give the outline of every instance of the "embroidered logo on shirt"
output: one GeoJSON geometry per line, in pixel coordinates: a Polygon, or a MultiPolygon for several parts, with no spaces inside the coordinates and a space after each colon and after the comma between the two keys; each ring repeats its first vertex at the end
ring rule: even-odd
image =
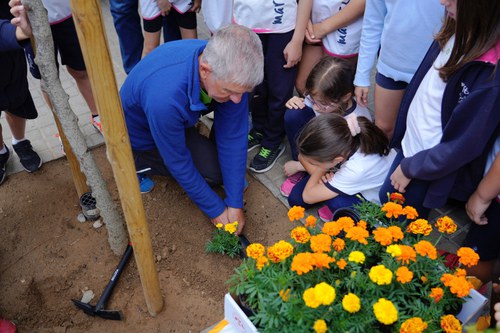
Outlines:
{"type": "Polygon", "coordinates": [[[461,82],[461,85],[462,89],[459,95],[458,102],[459,103],[461,103],[469,94],[469,90],[467,86],[466,86],[464,82],[461,82]]]}

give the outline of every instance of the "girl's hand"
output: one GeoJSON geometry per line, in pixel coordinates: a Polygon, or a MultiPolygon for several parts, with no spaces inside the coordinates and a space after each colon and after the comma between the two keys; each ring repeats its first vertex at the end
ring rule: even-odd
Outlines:
{"type": "Polygon", "coordinates": [[[171,3],[167,0],[156,0],[157,2],[157,4],[160,10],[162,15],[164,16],[168,15],[172,7],[171,3]]]}
{"type": "Polygon", "coordinates": [[[30,23],[26,13],[26,11],[20,0],[9,0],[9,6],[11,7],[10,12],[15,18],[11,19],[11,23],[17,27],[16,32],[16,39],[19,40],[29,39],[32,35],[32,31],[30,23]]]}
{"type": "Polygon", "coordinates": [[[189,10],[189,11],[198,13],[200,11],[201,7],[201,0],[194,0],[192,7],[189,10]]]}
{"type": "Polygon", "coordinates": [[[474,192],[471,196],[467,202],[465,206],[467,214],[472,221],[479,225],[484,225],[488,223],[488,220],[484,213],[491,203],[491,200],[484,200],[479,196],[477,192],[474,192]]]}
{"type": "Polygon", "coordinates": [[[394,188],[396,190],[401,193],[405,193],[405,190],[409,183],[410,183],[411,179],[406,177],[403,173],[400,164],[394,171],[390,177],[391,183],[391,184],[394,188]]]}
{"type": "Polygon", "coordinates": [[[320,23],[313,24],[314,37],[319,41],[326,36],[329,32],[324,28],[324,23],[323,25],[321,21],[320,23]]]}
{"type": "Polygon", "coordinates": [[[289,109],[302,109],[305,107],[304,100],[304,99],[297,96],[294,96],[286,102],[285,106],[289,109]]]}
{"type": "Polygon", "coordinates": [[[298,63],[301,59],[302,51],[302,42],[295,41],[292,39],[287,45],[283,51],[284,57],[287,63],[282,67],[287,68],[291,68],[298,64],[298,63]]]}
{"type": "Polygon", "coordinates": [[[357,86],[355,88],[355,92],[356,102],[360,105],[364,107],[367,107],[368,101],[369,87],[365,87],[357,86]]]}
{"type": "Polygon", "coordinates": [[[284,172],[287,177],[291,176],[298,172],[303,171],[305,171],[305,169],[299,161],[296,161],[292,160],[287,162],[284,164],[284,172]]]}
{"type": "Polygon", "coordinates": [[[316,38],[314,29],[314,25],[312,23],[310,19],[307,24],[306,30],[305,33],[305,42],[308,44],[316,44],[322,41],[321,40],[321,39],[316,38]]]}
{"type": "Polygon", "coordinates": [[[321,178],[321,182],[324,183],[328,183],[332,178],[333,180],[334,174],[334,173],[330,171],[326,172],[321,178]]]}

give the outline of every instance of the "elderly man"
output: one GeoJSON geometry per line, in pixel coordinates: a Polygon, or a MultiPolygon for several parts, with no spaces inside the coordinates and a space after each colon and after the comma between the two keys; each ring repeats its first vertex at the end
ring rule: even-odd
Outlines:
{"type": "Polygon", "coordinates": [[[188,195],[211,220],[213,224],[239,221],[238,235],[242,230],[245,222],[243,211],[243,196],[247,155],[248,93],[263,80],[263,56],[261,42],[255,33],[244,27],[232,25],[218,31],[208,41],[194,40],[184,40],[165,44],[157,48],[139,63],[130,73],[120,91],[124,112],[142,192],[152,190],[152,182],[145,174],[170,175],[181,185],[188,195]],[[209,109],[215,111],[215,120],[210,139],[201,135],[194,127],[201,115],[209,109]],[[226,196],[223,200],[210,187],[217,184],[223,184],[226,196]]]}

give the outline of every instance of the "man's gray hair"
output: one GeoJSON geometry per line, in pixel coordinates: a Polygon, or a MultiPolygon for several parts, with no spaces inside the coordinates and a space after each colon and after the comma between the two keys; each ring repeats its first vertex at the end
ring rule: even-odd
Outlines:
{"type": "Polygon", "coordinates": [[[207,45],[202,54],[201,60],[210,65],[214,77],[218,80],[237,84],[246,87],[254,87],[263,81],[264,73],[264,59],[263,55],[262,44],[258,36],[251,30],[245,27],[238,25],[230,25],[218,30],[209,40],[207,45]]]}

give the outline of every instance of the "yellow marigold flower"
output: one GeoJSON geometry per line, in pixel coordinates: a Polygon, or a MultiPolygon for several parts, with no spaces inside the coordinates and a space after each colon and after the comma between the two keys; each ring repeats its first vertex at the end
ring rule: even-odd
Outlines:
{"type": "Polygon", "coordinates": [[[429,296],[434,299],[434,302],[437,303],[440,301],[444,294],[444,290],[442,288],[438,287],[434,288],[431,288],[431,292],[429,296]]]}
{"type": "Polygon", "coordinates": [[[399,245],[400,251],[401,249],[401,254],[397,257],[397,261],[399,261],[404,265],[409,264],[411,260],[412,261],[416,261],[416,254],[415,250],[411,247],[406,245],[399,245]]]}
{"type": "Polygon", "coordinates": [[[224,230],[229,233],[232,234],[234,234],[237,229],[238,223],[236,220],[235,222],[226,224],[224,227],[224,230]]]}
{"type": "Polygon", "coordinates": [[[335,251],[339,252],[343,250],[345,247],[345,242],[344,240],[340,238],[336,238],[333,242],[332,244],[335,251]]]}
{"type": "Polygon", "coordinates": [[[402,324],[400,329],[400,333],[421,333],[425,330],[427,329],[428,324],[419,317],[415,317],[408,319],[402,324]]]}
{"type": "Polygon", "coordinates": [[[462,247],[458,249],[457,254],[459,258],[459,262],[464,265],[468,267],[470,267],[474,266],[478,263],[479,259],[479,256],[472,248],[468,247],[462,247]]]}
{"type": "Polygon", "coordinates": [[[297,242],[303,244],[307,243],[309,240],[311,236],[309,232],[306,227],[300,226],[295,228],[291,231],[291,238],[292,238],[297,242]]]}
{"type": "Polygon", "coordinates": [[[260,272],[264,266],[268,265],[269,261],[267,257],[263,256],[257,258],[256,263],[256,267],[260,272]]]}
{"type": "Polygon", "coordinates": [[[387,247],[386,252],[392,255],[392,257],[397,257],[401,255],[402,251],[399,245],[391,245],[387,247]]]}
{"type": "Polygon", "coordinates": [[[307,307],[314,308],[318,308],[321,304],[321,303],[316,297],[315,289],[313,288],[309,288],[305,290],[303,294],[303,299],[307,307]]]}
{"type": "Polygon", "coordinates": [[[294,250],[293,246],[289,243],[285,241],[282,240],[270,247],[268,247],[267,254],[268,257],[272,262],[276,263],[280,262],[284,260],[293,254],[293,250],[294,250]]]}
{"type": "Polygon", "coordinates": [[[391,283],[392,281],[393,274],[391,270],[388,269],[383,265],[372,266],[369,272],[369,274],[370,280],[379,285],[387,285],[391,283]]]}
{"type": "Polygon", "coordinates": [[[253,243],[249,245],[246,250],[247,256],[256,260],[257,259],[263,256],[265,252],[265,248],[262,244],[258,243],[253,243]]]}
{"type": "Polygon", "coordinates": [[[316,333],[326,333],[328,329],[326,322],[323,319],[319,319],[315,321],[313,328],[316,333]]]}
{"type": "Polygon", "coordinates": [[[328,264],[335,262],[335,258],[331,257],[324,253],[313,253],[312,258],[313,256],[313,265],[317,268],[321,269],[326,268],[330,268],[328,264]]]}
{"type": "Polygon", "coordinates": [[[341,232],[343,227],[341,223],[337,222],[325,222],[322,228],[322,232],[330,236],[336,236],[341,232]]]}
{"type": "Polygon", "coordinates": [[[405,206],[403,209],[403,215],[406,215],[407,219],[412,220],[416,219],[419,216],[417,211],[414,207],[410,206],[405,206]]]}
{"type": "Polygon", "coordinates": [[[282,299],[285,303],[286,302],[289,300],[290,289],[289,288],[285,290],[280,290],[279,295],[282,299]]]}
{"type": "Polygon", "coordinates": [[[403,284],[407,283],[411,281],[413,277],[413,272],[409,270],[406,266],[400,266],[396,271],[397,281],[398,281],[403,284]]]}
{"type": "Polygon", "coordinates": [[[304,216],[305,208],[298,206],[292,206],[288,212],[288,217],[290,221],[293,221],[302,219],[304,216]]]}
{"type": "Polygon", "coordinates": [[[367,230],[357,226],[354,226],[348,230],[345,237],[352,240],[353,241],[357,241],[362,244],[368,244],[367,238],[369,237],[369,233],[367,230]]]}
{"type": "Polygon", "coordinates": [[[398,241],[403,239],[404,238],[404,234],[400,227],[396,226],[389,226],[388,229],[392,235],[393,241],[398,241]]]}
{"type": "Polygon", "coordinates": [[[387,246],[391,244],[393,240],[392,235],[388,228],[380,227],[373,231],[374,239],[383,246],[387,246]]]}
{"type": "Polygon", "coordinates": [[[340,224],[341,225],[343,230],[346,232],[351,228],[354,227],[355,223],[353,219],[350,217],[340,217],[336,222],[340,224]]]}
{"type": "Polygon", "coordinates": [[[326,305],[327,306],[331,304],[335,299],[336,295],[335,289],[330,285],[324,282],[321,282],[314,287],[316,300],[317,298],[319,300],[322,305],[326,305]]]}
{"type": "Polygon", "coordinates": [[[422,240],[420,241],[414,245],[414,247],[417,253],[422,256],[426,256],[433,260],[437,259],[437,249],[428,241],[422,240]]]}
{"type": "Polygon", "coordinates": [[[405,199],[403,195],[401,193],[395,192],[390,194],[390,201],[401,204],[401,205],[404,204],[405,199]]]}
{"type": "Polygon", "coordinates": [[[392,302],[384,298],[380,298],[373,306],[373,309],[375,316],[379,322],[386,325],[390,325],[397,321],[398,317],[398,313],[396,308],[392,302]]]}
{"type": "Polygon", "coordinates": [[[216,228],[221,229],[224,225],[221,223],[217,223],[216,226],[216,228]]]}
{"type": "Polygon", "coordinates": [[[291,270],[296,272],[299,275],[303,275],[301,274],[307,273],[313,269],[314,259],[312,253],[304,252],[306,253],[299,253],[296,255],[294,257],[291,264],[291,270]]]}
{"type": "Polygon", "coordinates": [[[387,202],[382,206],[381,210],[386,213],[386,217],[389,218],[393,218],[391,217],[397,218],[404,213],[403,208],[401,205],[393,202],[387,202]]]}
{"type": "Polygon", "coordinates": [[[446,216],[445,216],[438,219],[435,225],[438,228],[439,232],[444,233],[450,234],[454,233],[457,229],[457,226],[455,222],[450,217],[446,216]]]}
{"type": "Polygon", "coordinates": [[[311,237],[310,242],[310,246],[313,251],[316,252],[328,252],[332,249],[331,248],[332,241],[330,236],[325,234],[320,234],[312,236],[311,237]]]}
{"type": "Polygon", "coordinates": [[[308,227],[314,228],[316,225],[317,218],[314,216],[313,215],[309,215],[305,220],[305,226],[308,227]]]}
{"type": "Polygon", "coordinates": [[[361,303],[359,297],[352,293],[349,293],[343,297],[342,302],[343,309],[347,311],[347,312],[354,313],[358,312],[361,308],[361,303]]]}
{"type": "Polygon", "coordinates": [[[462,331],[462,327],[458,319],[456,318],[452,315],[446,315],[442,317],[441,318],[440,323],[441,327],[445,333],[461,333],[462,331]]]}
{"type": "Polygon", "coordinates": [[[410,223],[407,228],[407,232],[410,232],[414,234],[421,234],[427,236],[431,233],[432,229],[432,227],[428,222],[427,220],[423,219],[419,219],[410,223]]]}
{"type": "Polygon", "coordinates": [[[336,263],[338,267],[342,270],[344,270],[347,264],[347,262],[343,259],[341,259],[336,262],[336,263]]]}
{"type": "Polygon", "coordinates": [[[354,262],[359,264],[363,264],[365,260],[365,254],[359,251],[353,251],[349,254],[348,261],[354,262]]]}

